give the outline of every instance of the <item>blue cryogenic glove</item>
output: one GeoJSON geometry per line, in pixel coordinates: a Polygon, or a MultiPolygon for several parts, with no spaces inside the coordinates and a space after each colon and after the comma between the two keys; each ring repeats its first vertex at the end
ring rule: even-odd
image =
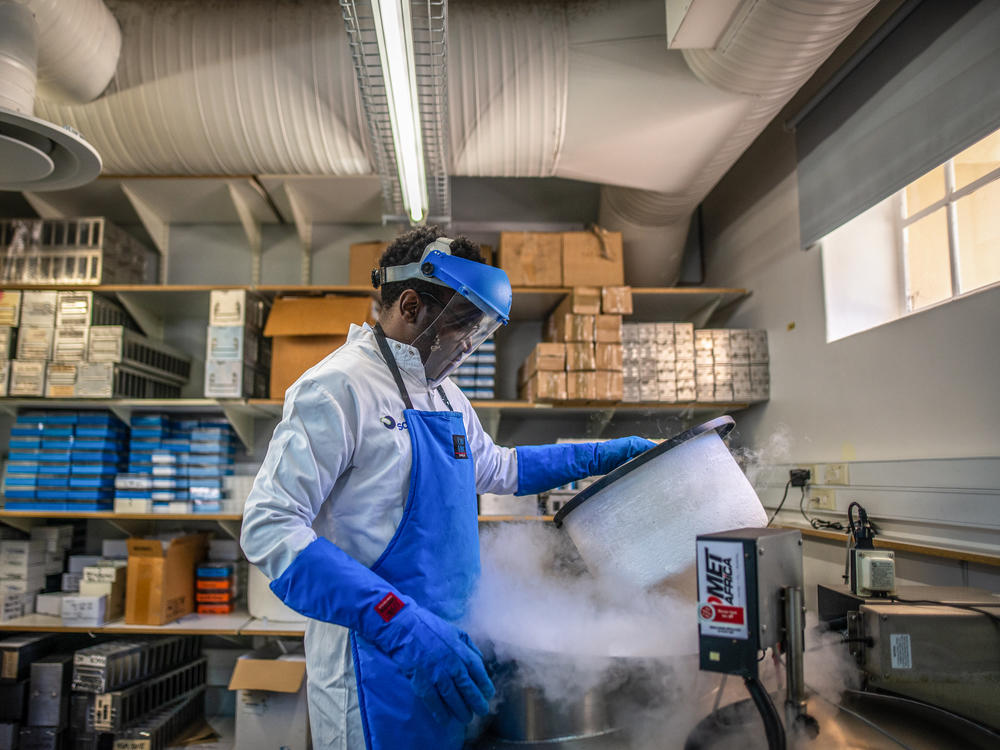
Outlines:
{"type": "Polygon", "coordinates": [[[572,443],[535,446],[520,446],[516,448],[518,471],[518,487],[516,496],[546,491],[585,477],[606,474],[632,458],[655,446],[653,442],[637,436],[633,436],[594,443],[572,443]]]}
{"type": "Polygon", "coordinates": [[[306,616],[352,629],[369,641],[396,664],[436,719],[440,721],[450,714],[463,723],[470,722],[473,712],[485,716],[495,691],[484,667],[482,655],[463,631],[418,604],[324,538],[318,538],[299,554],[287,569],[271,583],[271,590],[289,606],[306,616]]]}

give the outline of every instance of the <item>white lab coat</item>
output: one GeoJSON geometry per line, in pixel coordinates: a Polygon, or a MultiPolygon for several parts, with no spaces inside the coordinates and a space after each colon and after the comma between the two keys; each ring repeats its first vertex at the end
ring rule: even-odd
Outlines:
{"type": "MultiPolygon", "coordinates": [[[[369,326],[352,326],[346,343],[309,370],[286,392],[282,419],[276,427],[265,458],[246,503],[240,543],[248,559],[272,579],[278,577],[307,545],[322,535],[367,567],[374,563],[393,536],[401,518],[409,486],[412,452],[402,413],[405,406],[369,326]]],[[[336,625],[309,619],[305,637],[310,721],[314,746],[342,750],[365,747],[347,629],[336,625]]],[[[509,494],[517,490],[516,451],[494,445],[465,396],[449,379],[442,386],[452,406],[463,414],[478,492],[509,494]]],[[[442,410],[446,408],[436,390],[428,389],[419,353],[413,347],[388,340],[415,410],[442,410]]]]}

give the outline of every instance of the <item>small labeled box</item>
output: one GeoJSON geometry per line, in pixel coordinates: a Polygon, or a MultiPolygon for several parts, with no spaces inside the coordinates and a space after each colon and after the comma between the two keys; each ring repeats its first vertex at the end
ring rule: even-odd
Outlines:
{"type": "Polygon", "coordinates": [[[675,343],[694,343],[695,331],[693,323],[687,322],[675,322],[674,327],[675,343]]]}
{"type": "Polygon", "coordinates": [[[575,342],[566,344],[566,371],[589,371],[597,369],[595,347],[594,343],[581,343],[575,342]]]}
{"type": "Polygon", "coordinates": [[[71,398],[75,397],[78,371],[78,366],[74,363],[49,362],[46,369],[45,394],[46,398],[71,398]]]}
{"type": "Polygon", "coordinates": [[[19,326],[23,327],[32,326],[54,328],[58,291],[27,290],[22,293],[21,302],[21,310],[19,326]]]}
{"type": "Polygon", "coordinates": [[[677,397],[676,380],[670,380],[668,381],[658,381],[658,401],[666,403],[673,403],[677,401],[677,397]]]}
{"type": "Polygon", "coordinates": [[[21,291],[0,290],[0,326],[15,327],[20,326],[20,314],[22,294],[21,291]]]}
{"type": "Polygon", "coordinates": [[[748,332],[750,337],[749,348],[750,364],[769,362],[768,342],[766,330],[752,330],[748,332]]]}
{"type": "Polygon", "coordinates": [[[39,397],[44,396],[46,361],[42,360],[29,360],[18,359],[10,361],[10,381],[8,391],[8,396],[25,397],[39,397]]]}
{"type": "Polygon", "coordinates": [[[23,326],[19,331],[17,346],[17,358],[28,360],[47,360],[51,358],[55,329],[51,327],[31,326],[23,326]]]}
{"type": "Polygon", "coordinates": [[[595,353],[596,369],[612,371],[617,370],[621,370],[623,366],[623,346],[620,344],[608,343],[595,343],[595,353]]]}
{"type": "Polygon", "coordinates": [[[250,326],[256,328],[263,328],[267,315],[267,306],[264,299],[253,293],[246,290],[211,290],[210,296],[209,326],[250,326]]]}
{"type": "Polygon", "coordinates": [[[603,314],[595,316],[595,326],[594,341],[601,343],[621,343],[623,334],[622,329],[623,322],[621,315],[608,315],[603,314]]]}
{"type": "Polygon", "coordinates": [[[62,362],[70,362],[85,361],[87,356],[90,326],[63,326],[55,329],[52,351],[52,360],[62,362]]]}
{"type": "Polygon", "coordinates": [[[592,371],[588,372],[567,372],[567,400],[574,401],[591,401],[596,399],[596,372],[592,371]]]}

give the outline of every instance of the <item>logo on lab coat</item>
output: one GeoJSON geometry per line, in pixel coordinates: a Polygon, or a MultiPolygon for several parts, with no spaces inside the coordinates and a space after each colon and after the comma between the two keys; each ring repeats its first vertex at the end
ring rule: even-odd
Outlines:
{"type": "Polygon", "coordinates": [[[407,430],[407,425],[404,419],[397,423],[395,419],[389,415],[385,415],[379,421],[388,429],[407,430]]]}

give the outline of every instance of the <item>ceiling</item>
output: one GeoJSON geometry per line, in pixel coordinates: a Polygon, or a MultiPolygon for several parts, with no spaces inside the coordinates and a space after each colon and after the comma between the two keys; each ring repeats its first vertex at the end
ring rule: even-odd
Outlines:
{"type": "MultiPolygon", "coordinates": [[[[470,195],[496,196],[505,213],[516,213],[518,202],[511,178],[565,178],[534,198],[565,206],[571,222],[595,220],[623,231],[641,256],[679,254],[693,209],[782,106],[874,5],[875,0],[834,0],[819,5],[809,0],[666,0],[450,0],[448,104],[452,186],[461,179],[470,195]],[[668,45],[665,7],[722,8],[712,49],[672,49],[668,45]],[[808,34],[784,31],[805,23],[808,34]],[[483,188],[471,188],[470,180],[484,180],[483,188]],[[594,213],[583,219],[579,204],[594,213]]],[[[123,224],[143,223],[155,243],[164,225],[198,223],[293,224],[305,242],[313,224],[372,224],[382,222],[381,183],[374,169],[367,124],[339,6],[326,0],[220,0],[216,2],[107,0],[121,28],[121,52],[114,78],[99,98],[84,104],[36,98],[35,116],[77,129],[103,156],[104,177],[74,190],[23,194],[26,204],[10,196],[0,199],[0,212],[18,211],[28,205],[41,216],[101,215],[123,224]]],[[[454,219],[489,223],[491,203],[474,209],[466,196],[455,201],[454,219]]],[[[528,205],[524,209],[554,222],[557,217],[528,205]]],[[[497,215],[494,221],[513,221],[514,215],[497,215]]]]}

